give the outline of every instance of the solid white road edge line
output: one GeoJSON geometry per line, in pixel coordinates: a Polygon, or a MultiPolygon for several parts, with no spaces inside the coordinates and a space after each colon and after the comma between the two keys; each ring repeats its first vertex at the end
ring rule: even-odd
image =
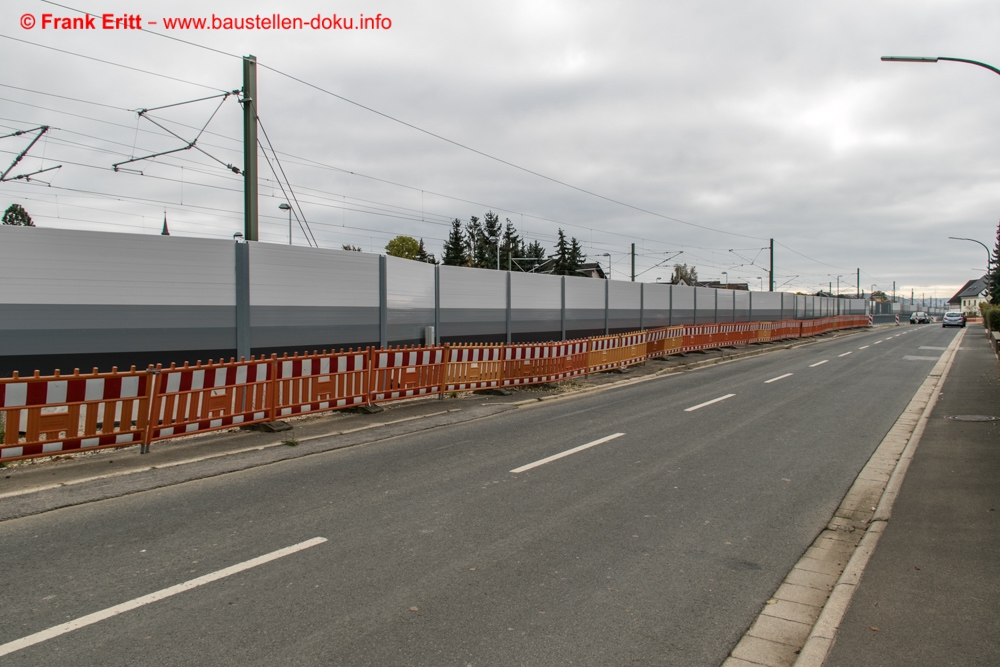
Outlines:
{"type": "Polygon", "coordinates": [[[176,585],[108,608],[44,630],[0,646],[0,657],[30,646],[59,636],[137,608],[221,579],[326,542],[327,538],[317,537],[228,567],[176,585]]]}
{"type": "Polygon", "coordinates": [[[849,351],[842,354],[838,355],[838,357],[843,357],[851,354],[852,352],[853,351],[849,351]]]}
{"type": "Polygon", "coordinates": [[[810,368],[818,366],[826,363],[830,360],[823,360],[816,363],[809,365],[810,368]]]}
{"type": "Polygon", "coordinates": [[[620,437],[625,433],[616,433],[571,449],[562,452],[509,471],[515,474],[523,472],[581,451],[620,437]]]}
{"type": "Polygon", "coordinates": [[[766,380],[765,383],[770,383],[789,377],[793,375],[793,373],[786,373],[786,374],[766,380]]]}
{"type": "Polygon", "coordinates": [[[731,397],[735,396],[735,394],[731,393],[717,398],[685,409],[684,412],[691,412],[699,409],[713,404],[727,399],[731,397]]]}

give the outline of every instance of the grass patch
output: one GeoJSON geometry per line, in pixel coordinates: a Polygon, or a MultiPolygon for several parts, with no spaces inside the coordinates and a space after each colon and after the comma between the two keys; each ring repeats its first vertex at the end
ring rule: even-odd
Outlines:
{"type": "Polygon", "coordinates": [[[300,444],[298,440],[294,438],[290,438],[282,443],[286,446],[292,447],[296,447],[300,444]]]}

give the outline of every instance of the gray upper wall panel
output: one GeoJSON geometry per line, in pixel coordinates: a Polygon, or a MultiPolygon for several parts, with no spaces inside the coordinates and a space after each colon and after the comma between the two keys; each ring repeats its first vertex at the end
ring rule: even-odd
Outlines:
{"type": "Polygon", "coordinates": [[[620,281],[610,281],[609,288],[610,309],[627,310],[639,310],[642,302],[639,283],[620,281]]]}
{"type": "Polygon", "coordinates": [[[441,265],[440,270],[440,304],[442,309],[506,309],[507,290],[505,272],[492,270],[441,265]]]}
{"type": "Polygon", "coordinates": [[[250,302],[252,306],[379,307],[378,255],[359,252],[257,243],[250,243],[250,302]]]}
{"type": "Polygon", "coordinates": [[[13,226],[0,226],[0,304],[96,304],[186,306],[235,306],[235,255],[232,241],[13,226]]]}
{"type": "Polygon", "coordinates": [[[511,272],[512,309],[554,309],[558,311],[561,307],[561,277],[517,272],[511,272]]]}
{"type": "MultiPolygon", "coordinates": [[[[592,309],[598,309],[603,311],[605,306],[605,281],[588,278],[566,276],[566,306],[567,310],[592,309]]],[[[558,281],[558,276],[552,278],[558,281]]]]}
{"type": "MultiPolygon", "coordinates": [[[[433,309],[435,305],[434,274],[434,266],[428,263],[388,256],[387,261],[387,277],[388,283],[387,296],[389,309],[433,309]]],[[[375,276],[377,282],[377,272],[375,276]]]]}

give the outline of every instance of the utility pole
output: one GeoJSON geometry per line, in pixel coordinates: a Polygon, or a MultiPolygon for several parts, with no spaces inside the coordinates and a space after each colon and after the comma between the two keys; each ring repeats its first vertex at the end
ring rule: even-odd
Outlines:
{"type": "Polygon", "coordinates": [[[631,243],[631,281],[635,282],[636,273],[635,268],[635,243],[631,243]]]}
{"type": "Polygon", "coordinates": [[[858,268],[857,271],[857,290],[856,294],[857,298],[860,298],[861,294],[860,287],[860,268],[858,268]]]}
{"type": "Polygon", "coordinates": [[[244,237],[246,241],[259,241],[258,224],[257,116],[257,99],[256,58],[252,54],[243,58],[243,84],[244,146],[244,202],[245,224],[244,237]]]}
{"type": "Polygon", "coordinates": [[[770,240],[770,255],[769,278],[769,291],[772,292],[774,291],[774,241],[772,237],[770,240]]]}

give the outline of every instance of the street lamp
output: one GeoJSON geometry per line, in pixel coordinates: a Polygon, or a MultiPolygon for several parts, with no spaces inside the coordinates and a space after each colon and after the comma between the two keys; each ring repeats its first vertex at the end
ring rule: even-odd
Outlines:
{"type": "Polygon", "coordinates": [[[885,62],[906,62],[929,63],[935,63],[939,61],[946,61],[961,62],[982,67],[1000,75],[1000,70],[988,64],[978,61],[966,59],[949,57],[921,57],[899,56],[882,56],[881,60],[885,62]]]}
{"type": "Polygon", "coordinates": [[[288,210],[289,224],[289,245],[292,246],[292,235],[291,212],[291,206],[287,203],[283,202],[279,204],[279,210],[288,210]]]}
{"type": "Polygon", "coordinates": [[[610,280],[611,274],[611,254],[609,253],[603,253],[599,256],[604,256],[608,257],[609,265],[607,276],[606,276],[608,280],[610,280]]]}
{"type": "Polygon", "coordinates": [[[989,249],[986,245],[979,241],[974,239],[961,237],[948,237],[949,239],[958,240],[963,240],[970,241],[976,243],[980,245],[986,250],[987,254],[987,274],[989,274],[992,261],[992,257],[991,253],[989,249]]]}

